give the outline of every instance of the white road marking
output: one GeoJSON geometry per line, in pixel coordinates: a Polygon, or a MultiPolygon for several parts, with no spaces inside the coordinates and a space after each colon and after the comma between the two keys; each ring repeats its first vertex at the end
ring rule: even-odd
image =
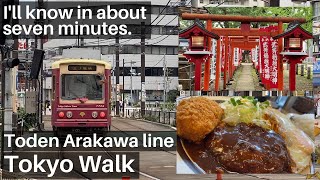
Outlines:
{"type": "Polygon", "coordinates": [[[149,178],[153,180],[162,180],[158,178],[157,178],[142,172],[139,172],[139,174],[149,178]]]}

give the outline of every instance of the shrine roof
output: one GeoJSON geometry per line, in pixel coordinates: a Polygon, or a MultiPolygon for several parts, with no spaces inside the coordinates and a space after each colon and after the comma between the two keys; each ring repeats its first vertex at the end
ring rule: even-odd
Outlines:
{"type": "Polygon", "coordinates": [[[307,31],[303,28],[302,28],[300,23],[297,21],[296,21],[289,23],[289,24],[287,28],[283,33],[273,37],[273,39],[276,39],[289,36],[297,32],[301,33],[304,37],[304,39],[311,39],[313,38],[312,34],[307,31]]]}
{"type": "Polygon", "coordinates": [[[194,24],[186,29],[183,30],[179,32],[179,36],[183,38],[189,38],[192,34],[192,32],[199,32],[197,33],[201,32],[205,35],[215,39],[219,39],[220,38],[219,35],[216,34],[207,30],[202,22],[201,23],[199,19],[196,19],[194,22],[194,24]]]}

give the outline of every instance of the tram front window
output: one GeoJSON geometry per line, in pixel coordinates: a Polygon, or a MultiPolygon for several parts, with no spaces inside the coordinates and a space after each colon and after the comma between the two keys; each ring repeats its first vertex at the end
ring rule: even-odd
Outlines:
{"type": "Polygon", "coordinates": [[[99,100],[103,99],[103,80],[101,76],[96,74],[65,74],[61,76],[62,82],[62,90],[61,95],[62,99],[67,100],[72,100],[82,98],[87,98],[90,100],[99,100]]]}

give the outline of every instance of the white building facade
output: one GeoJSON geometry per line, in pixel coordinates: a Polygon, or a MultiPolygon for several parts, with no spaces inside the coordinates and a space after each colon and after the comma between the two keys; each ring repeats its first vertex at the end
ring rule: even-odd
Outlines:
{"type": "MultiPolygon", "coordinates": [[[[163,99],[164,89],[167,93],[172,90],[177,90],[178,86],[178,44],[179,40],[178,29],[178,11],[176,6],[177,4],[168,3],[168,0],[163,1],[151,0],[152,9],[151,10],[151,21],[152,22],[151,39],[146,39],[145,54],[145,86],[147,98],[146,100],[152,103],[157,101],[161,102],[163,99]],[[166,69],[166,76],[164,76],[164,69],[166,69]],[[158,14],[162,11],[161,15],[158,14]]],[[[120,39],[119,43],[120,45],[120,62],[120,86],[123,86],[123,60],[124,62],[124,87],[126,100],[130,98],[132,88],[133,98],[135,102],[139,101],[141,93],[141,58],[140,39],[120,39]],[[130,71],[132,65],[132,73],[130,71]]],[[[84,44],[83,48],[93,49],[101,51],[101,60],[111,63],[114,69],[116,63],[115,56],[115,39],[84,39],[84,44]]],[[[44,49],[52,49],[57,48],[61,50],[63,48],[75,46],[76,40],[64,39],[54,39],[44,44],[44,49]]],[[[115,88],[116,78],[112,76],[113,87],[115,88]]]]}
{"type": "Polygon", "coordinates": [[[320,56],[319,49],[320,51],[320,1],[313,1],[313,32],[314,40],[313,44],[314,46],[313,51],[314,57],[319,58],[320,56]]]}

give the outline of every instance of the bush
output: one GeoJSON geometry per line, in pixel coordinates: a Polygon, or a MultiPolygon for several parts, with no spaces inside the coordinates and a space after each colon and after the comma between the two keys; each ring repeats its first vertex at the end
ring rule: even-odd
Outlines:
{"type": "Polygon", "coordinates": [[[36,114],[34,113],[30,114],[25,112],[25,109],[23,108],[19,108],[18,113],[18,117],[19,119],[23,119],[24,121],[24,129],[28,131],[30,128],[34,128],[36,127],[38,122],[37,119],[36,114]]]}
{"type": "Polygon", "coordinates": [[[145,121],[146,120],[154,122],[157,122],[159,117],[155,115],[146,115],[145,117],[145,121]]]}
{"type": "Polygon", "coordinates": [[[162,104],[160,106],[160,110],[163,111],[172,111],[176,109],[176,107],[175,103],[171,102],[166,102],[168,103],[162,104]]]}

